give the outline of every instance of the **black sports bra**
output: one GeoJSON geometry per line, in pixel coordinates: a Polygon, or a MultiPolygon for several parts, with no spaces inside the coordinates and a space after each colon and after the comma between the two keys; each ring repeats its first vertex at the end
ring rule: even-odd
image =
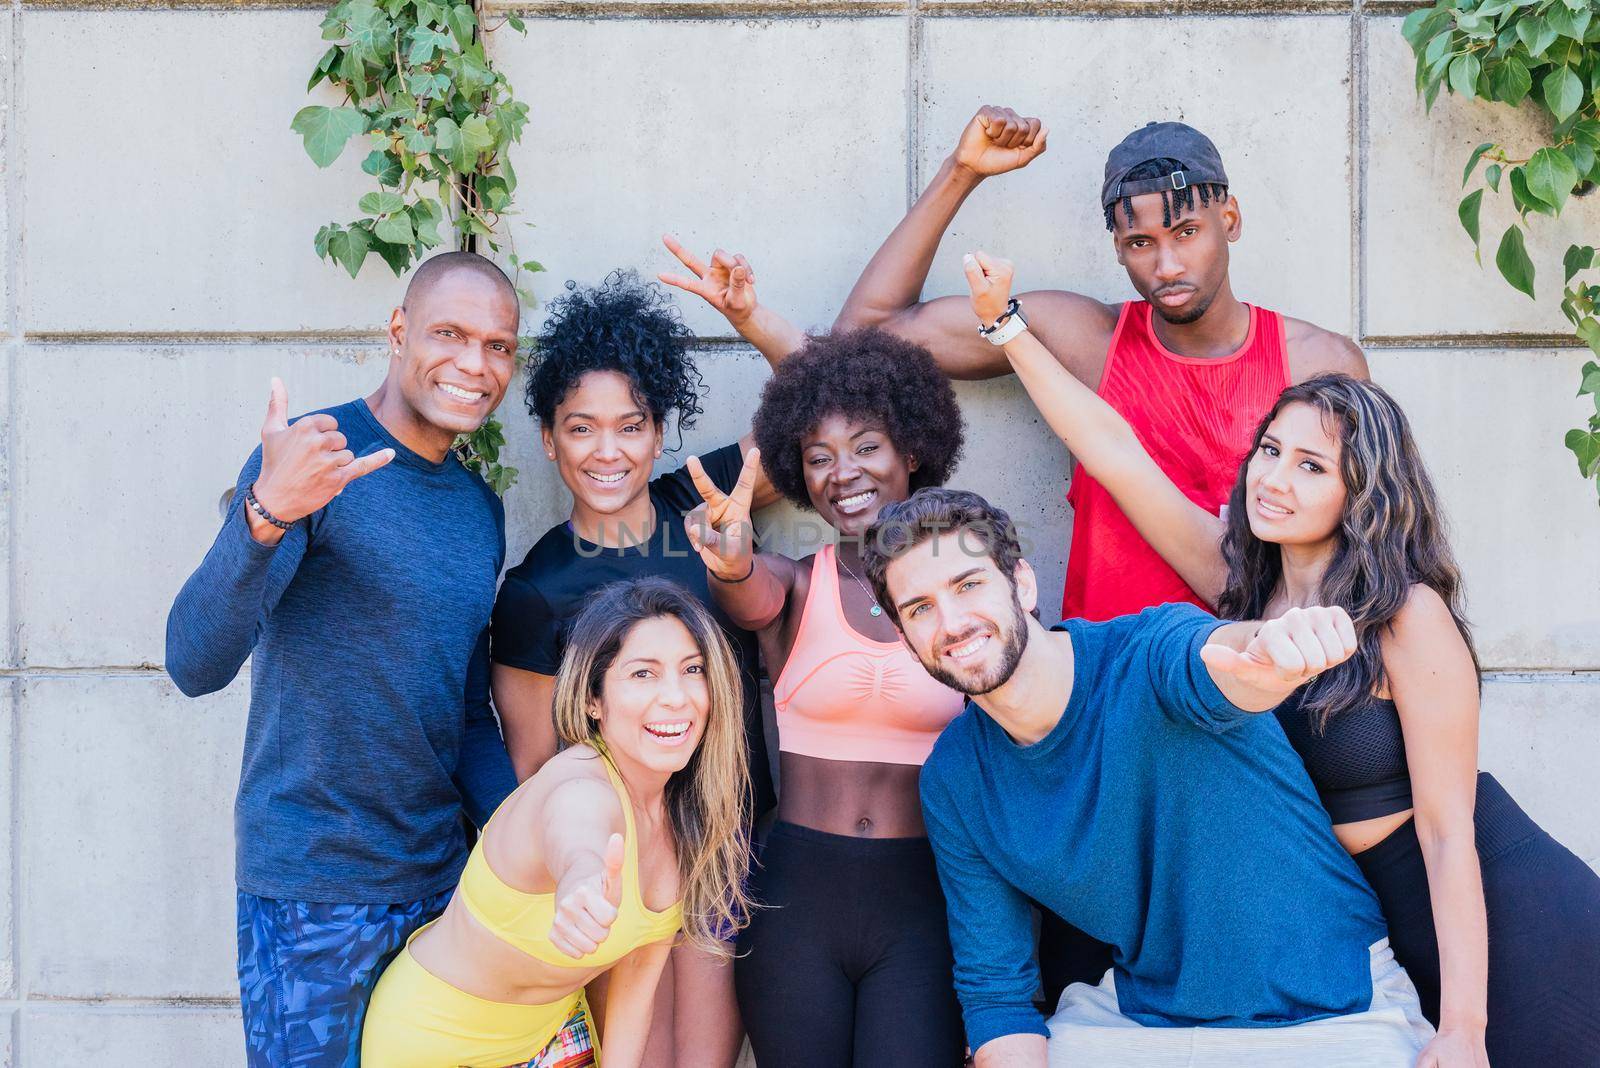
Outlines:
{"type": "Polygon", "coordinates": [[[1322,732],[1318,732],[1309,714],[1301,709],[1302,689],[1281,704],[1275,713],[1290,743],[1302,758],[1322,802],[1335,825],[1391,815],[1412,808],[1412,792],[1402,730],[1396,706],[1392,701],[1375,697],[1331,717],[1322,732]]]}

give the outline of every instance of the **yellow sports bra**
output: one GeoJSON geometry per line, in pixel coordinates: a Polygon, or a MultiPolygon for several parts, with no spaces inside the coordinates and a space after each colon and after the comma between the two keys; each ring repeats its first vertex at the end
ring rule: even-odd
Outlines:
{"type": "Polygon", "coordinates": [[[543,962],[559,967],[607,968],[638,947],[670,938],[682,927],[681,901],[657,913],[645,908],[639,893],[639,870],[634,815],[625,787],[607,752],[596,745],[613,787],[617,792],[625,818],[625,856],[622,874],[623,895],[617,918],[596,951],[581,958],[571,958],[553,946],[548,938],[556,907],[554,893],[527,893],[509,886],[492,871],[483,852],[487,828],[472,850],[462,875],[458,891],[468,912],[492,933],[510,945],[543,962]]]}

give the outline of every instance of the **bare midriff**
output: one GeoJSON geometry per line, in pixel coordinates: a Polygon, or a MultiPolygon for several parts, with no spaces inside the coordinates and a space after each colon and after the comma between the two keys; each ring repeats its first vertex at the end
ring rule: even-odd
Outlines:
{"type": "Polygon", "coordinates": [[[926,833],[921,814],[918,791],[919,765],[830,760],[785,752],[780,755],[780,798],[777,818],[789,823],[837,835],[870,838],[896,838],[923,837],[926,833]]]}
{"type": "Polygon", "coordinates": [[[1413,808],[1399,812],[1356,822],[1337,825],[1333,828],[1336,837],[1342,846],[1352,855],[1357,855],[1380,843],[1405,824],[1413,815],[1413,808]]]}

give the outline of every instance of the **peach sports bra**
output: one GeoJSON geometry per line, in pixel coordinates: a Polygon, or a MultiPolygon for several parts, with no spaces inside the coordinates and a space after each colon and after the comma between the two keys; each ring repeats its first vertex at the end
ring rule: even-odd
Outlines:
{"type": "Polygon", "coordinates": [[[933,679],[901,641],[881,642],[859,635],[843,616],[834,546],[824,545],[815,555],[807,599],[792,650],[773,690],[780,751],[825,759],[919,765],[925,762],[940,732],[964,707],[965,697],[933,679]]]}

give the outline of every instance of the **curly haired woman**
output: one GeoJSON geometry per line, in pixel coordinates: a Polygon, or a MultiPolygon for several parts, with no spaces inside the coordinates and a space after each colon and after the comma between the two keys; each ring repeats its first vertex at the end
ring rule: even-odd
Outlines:
{"type": "Polygon", "coordinates": [[[767,476],[782,495],[828,522],[838,538],[802,560],[752,549],[748,493],[728,495],[689,462],[707,503],[706,516],[690,516],[688,530],[710,573],[715,597],[739,624],[758,633],[775,692],[782,795],[750,889],[759,906],[740,941],[735,973],[741,1012],[760,1068],[852,1064],[882,1068],[956,1068],[964,1057],[945,908],[918,801],[918,774],[939,732],[963,708],[964,698],[927,675],[862,579],[861,539],[882,508],[949,477],[962,448],[963,424],[953,391],[926,350],[879,330],[817,336],[783,361],[763,392],[753,428],[767,476]]]}

